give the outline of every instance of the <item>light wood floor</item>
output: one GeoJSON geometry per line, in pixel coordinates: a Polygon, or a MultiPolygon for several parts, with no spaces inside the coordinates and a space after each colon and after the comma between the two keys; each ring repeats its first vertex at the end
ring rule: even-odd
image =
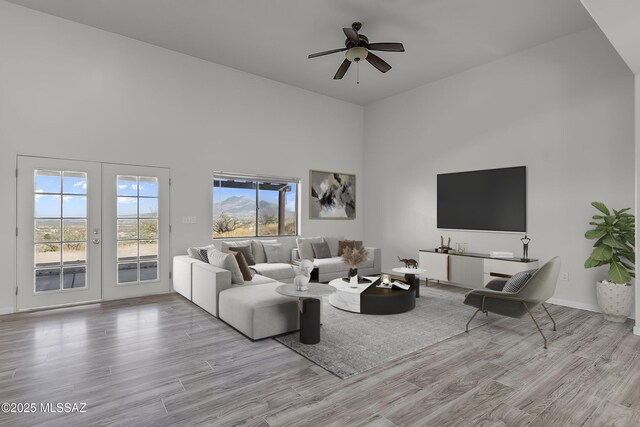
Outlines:
{"type": "Polygon", "coordinates": [[[270,426],[310,425],[363,426],[464,426],[565,426],[576,425],[605,426],[640,426],[640,337],[630,334],[631,325],[606,323],[598,314],[551,305],[551,310],[559,326],[554,334],[542,310],[535,311],[549,337],[549,350],[543,350],[541,339],[528,319],[505,319],[461,334],[401,359],[343,381],[271,339],[252,342],[178,295],[169,295],[0,317],[0,402],[87,402],[86,414],[1,414],[0,425],[20,426],[25,425],[182,425],[186,424],[270,426]]]}

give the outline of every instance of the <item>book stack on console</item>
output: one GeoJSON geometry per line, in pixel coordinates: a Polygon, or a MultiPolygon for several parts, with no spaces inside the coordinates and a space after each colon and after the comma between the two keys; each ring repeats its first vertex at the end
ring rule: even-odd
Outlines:
{"type": "Polygon", "coordinates": [[[493,258],[514,258],[514,254],[512,252],[500,251],[490,251],[490,257],[493,258]]]}

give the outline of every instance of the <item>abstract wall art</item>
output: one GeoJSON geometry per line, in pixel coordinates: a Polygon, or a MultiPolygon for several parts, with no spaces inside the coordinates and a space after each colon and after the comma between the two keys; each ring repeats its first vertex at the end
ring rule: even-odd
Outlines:
{"type": "Polygon", "coordinates": [[[352,174],[310,170],[310,219],[356,219],[356,176],[352,174]]]}

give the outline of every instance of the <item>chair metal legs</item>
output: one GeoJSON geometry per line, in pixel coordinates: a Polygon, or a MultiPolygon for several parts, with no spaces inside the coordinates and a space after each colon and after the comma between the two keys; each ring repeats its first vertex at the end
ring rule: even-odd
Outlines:
{"type": "Polygon", "coordinates": [[[553,323],[553,331],[556,331],[556,323],[554,319],[551,315],[548,310],[544,304],[541,304],[547,314],[553,323]]]}
{"type": "Polygon", "coordinates": [[[544,349],[547,349],[547,340],[540,327],[527,305],[523,300],[522,303],[529,315],[533,321],[540,334],[543,338],[544,342],[544,349]]]}
{"type": "Polygon", "coordinates": [[[481,309],[477,309],[469,320],[466,325],[466,331],[468,334],[469,330],[469,325],[471,322],[475,317],[477,313],[481,311],[481,309]]]}

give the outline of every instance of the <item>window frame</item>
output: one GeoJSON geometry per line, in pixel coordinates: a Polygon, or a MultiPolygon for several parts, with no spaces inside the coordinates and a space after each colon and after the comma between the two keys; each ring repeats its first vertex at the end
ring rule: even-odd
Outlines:
{"type": "MultiPolygon", "coordinates": [[[[228,239],[288,237],[296,237],[301,235],[301,188],[302,182],[300,178],[287,177],[267,176],[250,174],[215,171],[213,173],[211,192],[212,201],[211,205],[212,209],[211,216],[211,235],[213,240],[228,239]],[[248,181],[253,183],[255,187],[255,229],[254,233],[241,236],[216,236],[216,232],[213,228],[216,202],[215,197],[216,181],[231,180],[248,181]],[[288,185],[295,184],[295,233],[291,234],[281,234],[281,229],[279,225],[277,234],[265,235],[260,234],[260,199],[261,184],[275,184],[288,185]]],[[[280,219],[280,215],[278,215],[278,220],[280,219]]]]}

